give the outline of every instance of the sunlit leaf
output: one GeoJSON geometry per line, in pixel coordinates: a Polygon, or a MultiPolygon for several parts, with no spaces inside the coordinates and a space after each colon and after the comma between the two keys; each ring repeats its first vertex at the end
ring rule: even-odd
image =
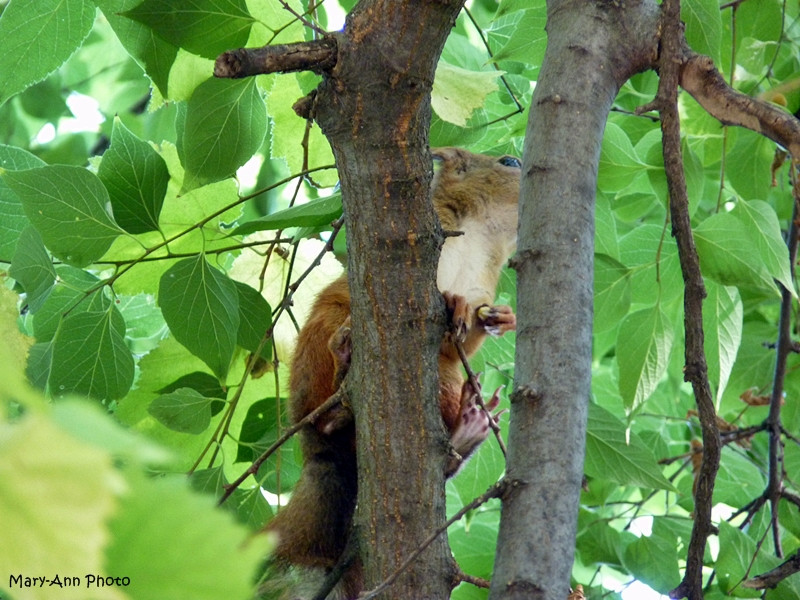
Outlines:
{"type": "Polygon", "coordinates": [[[716,0],[689,0],[681,4],[681,18],[686,24],[686,38],[693,51],[698,53],[708,55],[718,64],[720,59],[720,42],[722,38],[722,19],[719,4],[716,0]]]}
{"type": "MultiPolygon", "coordinates": [[[[69,435],[42,416],[30,415],[13,427],[5,426],[0,437],[0,513],[3,517],[3,525],[0,529],[0,562],[8,572],[3,583],[4,591],[9,583],[8,576],[12,574],[42,573],[79,574],[102,572],[104,565],[104,550],[109,541],[108,520],[114,513],[124,485],[119,474],[114,471],[110,455],[69,435]]],[[[26,588],[23,597],[33,600],[50,600],[54,591],[50,587],[26,588]]]]}
{"type": "Polygon", "coordinates": [[[604,255],[596,255],[594,284],[595,294],[595,310],[594,314],[596,331],[603,331],[616,326],[623,317],[628,313],[631,301],[631,291],[630,270],[616,260],[604,255]]]}
{"type": "Polygon", "coordinates": [[[212,59],[224,51],[245,46],[254,20],[249,14],[245,0],[183,0],[177,4],[169,0],[145,0],[124,14],[128,17],[136,20],[150,27],[166,40],[191,52],[212,59]],[[214,31],[213,37],[208,35],[208,31],[214,31]]]}
{"type": "Polygon", "coordinates": [[[707,296],[703,304],[704,335],[704,345],[708,367],[709,380],[716,387],[716,398],[721,398],[727,385],[742,339],[743,317],[743,307],[738,288],[719,285],[711,281],[706,281],[707,296]]]}
{"type": "Polygon", "coordinates": [[[667,318],[657,305],[630,314],[621,322],[617,342],[617,360],[619,367],[619,389],[625,403],[629,408],[638,406],[650,396],[663,376],[666,370],[674,334],[672,327],[667,318]]]}
{"type": "Polygon", "coordinates": [[[106,551],[106,568],[109,572],[124,573],[131,580],[130,591],[132,597],[190,599],[194,600],[243,599],[252,597],[254,575],[268,550],[269,542],[264,536],[252,536],[248,530],[234,523],[230,515],[216,508],[214,498],[190,490],[185,478],[150,478],[139,476],[130,478],[130,492],[124,498],[118,512],[109,524],[111,541],[106,551]],[[186,561],[186,551],[191,548],[191,561],[186,561]]]}
{"type": "Polygon", "coordinates": [[[497,79],[502,73],[498,71],[471,71],[440,61],[438,64],[431,98],[432,108],[440,118],[451,123],[464,127],[473,111],[483,106],[486,98],[489,94],[497,90],[497,79]]]}
{"type": "Polygon", "coordinates": [[[89,0],[13,0],[0,15],[0,37],[3,41],[3,51],[0,55],[0,105],[12,96],[34,83],[39,81],[66,61],[89,34],[93,24],[96,10],[94,3],[89,0]]]}

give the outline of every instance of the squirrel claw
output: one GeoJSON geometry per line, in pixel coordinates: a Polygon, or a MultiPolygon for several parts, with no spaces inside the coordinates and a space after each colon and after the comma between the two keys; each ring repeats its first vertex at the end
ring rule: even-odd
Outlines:
{"type": "Polygon", "coordinates": [[[466,301],[466,297],[448,292],[444,292],[443,295],[451,324],[451,331],[453,336],[462,343],[466,338],[469,324],[470,308],[466,301]]]}

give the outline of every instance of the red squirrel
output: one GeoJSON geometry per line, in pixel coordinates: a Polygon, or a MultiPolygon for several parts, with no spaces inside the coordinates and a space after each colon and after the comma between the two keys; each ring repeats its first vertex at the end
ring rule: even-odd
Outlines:
{"type": "MultiPolygon", "coordinates": [[[[500,335],[516,327],[515,315],[510,307],[492,305],[501,269],[516,248],[517,212],[521,161],[511,156],[491,157],[456,148],[432,149],[433,160],[440,162],[432,183],[432,201],[444,231],[462,233],[445,238],[438,265],[437,284],[444,296],[454,333],[446,335],[439,352],[440,410],[455,453],[447,466],[447,477],[452,476],[463,462],[483,441],[489,432],[489,417],[475,405],[476,392],[464,377],[460,358],[451,335],[461,338],[467,357],[477,352],[487,334],[500,335]]],[[[305,464],[290,501],[265,528],[279,535],[274,556],[279,563],[330,570],[337,563],[347,542],[357,494],[357,476],[354,427],[349,410],[339,405],[302,429],[300,441],[305,464]]],[[[328,399],[337,389],[348,369],[350,354],[350,298],[345,275],[320,292],[306,322],[300,332],[291,367],[290,386],[290,414],[292,422],[298,422],[328,399]]],[[[339,590],[346,597],[355,597],[360,590],[360,574],[351,573],[345,575],[339,590]]],[[[497,405],[497,391],[487,406],[492,411],[497,405]]]]}

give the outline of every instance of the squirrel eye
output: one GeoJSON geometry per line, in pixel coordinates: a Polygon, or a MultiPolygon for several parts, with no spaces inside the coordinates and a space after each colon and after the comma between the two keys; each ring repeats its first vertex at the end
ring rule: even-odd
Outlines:
{"type": "Polygon", "coordinates": [[[521,168],[521,162],[518,158],[511,156],[504,156],[497,161],[502,165],[510,167],[521,168]]]}

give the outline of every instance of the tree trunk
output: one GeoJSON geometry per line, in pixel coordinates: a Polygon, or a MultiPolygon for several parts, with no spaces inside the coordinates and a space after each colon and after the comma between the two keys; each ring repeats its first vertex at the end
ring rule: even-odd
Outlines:
{"type": "Polygon", "coordinates": [[[518,252],[515,264],[518,274],[518,330],[516,350],[516,382],[512,400],[508,450],[508,481],[517,482],[504,497],[491,597],[562,600],[567,596],[573,558],[584,453],[586,418],[590,392],[591,366],[593,285],[594,201],[602,135],[610,107],[621,85],[634,73],[648,68],[656,54],[658,6],[651,2],[616,4],[609,2],[554,1],[548,2],[548,47],[536,88],[525,139],[518,252]]]}
{"type": "MultiPolygon", "coordinates": [[[[378,584],[445,519],[444,484],[445,437],[438,406],[437,351],[444,332],[444,307],[435,283],[436,267],[443,238],[428,197],[433,168],[429,153],[430,93],[438,58],[463,1],[417,2],[386,0],[364,0],[349,15],[344,33],[337,36],[339,52],[336,66],[317,90],[316,117],[333,148],[340,175],[346,221],[351,297],[353,357],[347,385],[356,420],[359,472],[359,500],[355,520],[368,590],[378,584]]],[[[441,536],[383,597],[448,598],[452,581],[452,567],[446,536],[441,536]]]]}

